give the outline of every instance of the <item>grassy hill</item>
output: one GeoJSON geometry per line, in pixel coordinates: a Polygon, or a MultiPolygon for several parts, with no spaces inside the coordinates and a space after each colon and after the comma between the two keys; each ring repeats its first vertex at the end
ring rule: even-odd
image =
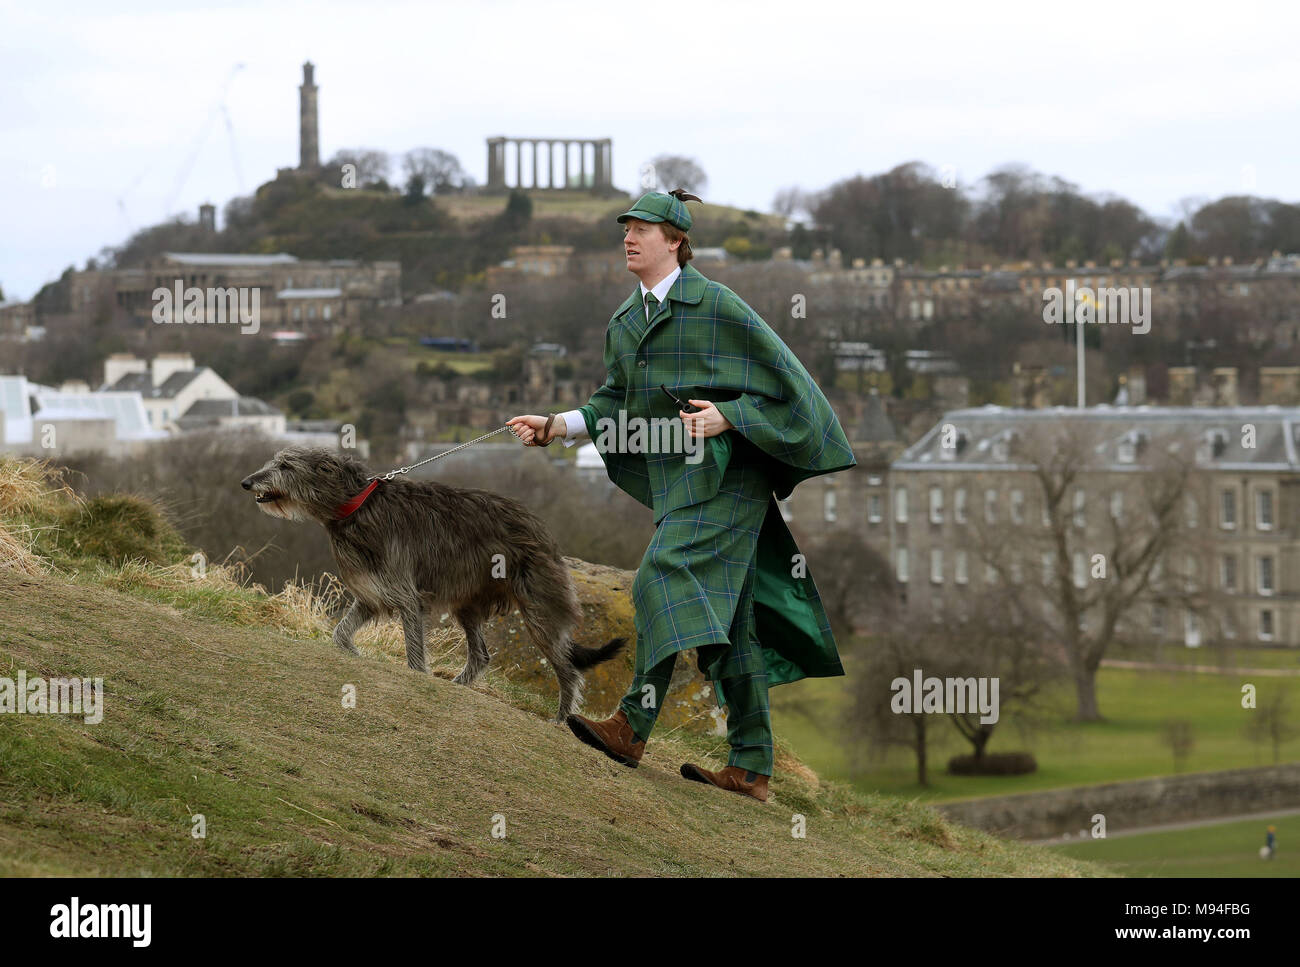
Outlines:
{"type": "MultiPolygon", "coordinates": [[[[783,751],[768,805],[680,779],[681,761],[724,764],[725,740],[680,728],[653,741],[639,770],[629,770],[600,756],[548,721],[555,697],[494,671],[473,690],[449,682],[464,653],[450,632],[432,635],[433,676],[413,674],[402,666],[399,634],[387,625],[360,639],[362,657],[343,656],[328,641],[325,594],[293,587],[275,596],[241,584],[218,565],[197,579],[186,564],[124,559],[119,543],[140,528],[149,506],[121,497],[111,511],[52,488],[36,471],[0,460],[0,676],[103,677],[106,696],[102,723],[61,715],[0,715],[0,875],[560,875],[1093,876],[1099,868],[1041,847],[1008,842],[949,823],[918,803],[825,783],[783,751]],[[795,813],[807,817],[806,839],[790,835],[795,813]],[[206,837],[191,836],[197,815],[204,817],[206,837]],[[343,707],[346,686],[355,688],[355,708],[343,707]]],[[[171,547],[165,522],[156,527],[158,548],[171,547]]]]}

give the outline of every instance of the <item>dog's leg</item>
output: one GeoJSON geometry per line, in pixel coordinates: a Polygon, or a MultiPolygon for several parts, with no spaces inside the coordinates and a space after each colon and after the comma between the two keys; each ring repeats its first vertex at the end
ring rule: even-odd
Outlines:
{"type": "Polygon", "coordinates": [[[580,707],[584,684],[582,673],[574,666],[570,653],[572,645],[567,624],[562,617],[550,613],[543,607],[530,602],[520,607],[525,627],[531,640],[547,658],[559,682],[559,704],[555,721],[561,724],[580,707]]]}
{"type": "Polygon", "coordinates": [[[576,713],[581,704],[584,685],[583,674],[566,659],[558,661],[553,661],[552,666],[559,681],[559,707],[555,722],[563,724],[569,716],[576,713]]]}
{"type": "Polygon", "coordinates": [[[360,653],[352,640],[355,632],[374,617],[374,613],[358,600],[354,599],[351,605],[334,630],[333,635],[334,642],[340,649],[355,655],[360,653]]]}
{"type": "Polygon", "coordinates": [[[406,646],[407,662],[409,668],[416,671],[427,673],[428,669],[425,646],[423,621],[421,609],[418,601],[408,606],[404,606],[399,609],[402,621],[406,646]]]}
{"type": "Polygon", "coordinates": [[[456,617],[466,636],[467,646],[467,660],[463,670],[453,679],[458,684],[471,684],[483,673],[490,661],[490,654],[483,632],[483,617],[477,609],[466,608],[456,612],[456,617]]]}

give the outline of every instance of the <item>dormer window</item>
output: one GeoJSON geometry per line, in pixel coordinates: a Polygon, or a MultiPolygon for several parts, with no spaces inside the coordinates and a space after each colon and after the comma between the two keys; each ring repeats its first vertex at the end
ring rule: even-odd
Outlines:
{"type": "Polygon", "coordinates": [[[969,443],[969,434],[964,430],[958,430],[954,440],[953,446],[944,446],[941,441],[940,452],[941,460],[947,461],[951,461],[955,460],[964,453],[969,443]]]}
{"type": "Polygon", "coordinates": [[[1198,462],[1207,463],[1213,460],[1220,459],[1226,450],[1228,443],[1228,432],[1222,429],[1213,429],[1205,432],[1204,438],[1198,451],[1198,462]]]}
{"type": "Polygon", "coordinates": [[[1117,446],[1117,453],[1119,462],[1125,464],[1132,464],[1136,462],[1147,441],[1147,435],[1140,430],[1131,430],[1123,435],[1120,439],[1117,446]]]}
{"type": "Polygon", "coordinates": [[[992,442],[992,454],[994,462],[1005,463],[1010,459],[1011,445],[1015,436],[1014,431],[1007,430],[998,435],[992,442]]]}

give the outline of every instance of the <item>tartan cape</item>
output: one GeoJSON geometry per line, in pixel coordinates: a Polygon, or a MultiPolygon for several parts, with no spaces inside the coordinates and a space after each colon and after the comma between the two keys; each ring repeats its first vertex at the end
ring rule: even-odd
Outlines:
{"type": "MultiPolygon", "coordinates": [[[[761,466],[777,498],[783,499],[804,479],[857,465],[844,431],[820,388],[790,350],[757,313],[727,287],[709,280],[687,263],[653,318],[646,321],[639,285],[609,320],[603,353],[608,379],[579,411],[603,458],[611,482],[653,510],[656,525],[671,511],[708,501],[708,514],[722,524],[730,518],[730,499],[718,490],[729,463],[738,459],[761,466]],[[708,399],[735,428],[705,441],[702,458],[694,462],[681,450],[651,453],[610,431],[638,420],[680,424],[677,405],[661,390],[661,383],[681,399],[708,399]]],[[[829,623],[811,575],[802,567],[794,577],[798,549],[774,502],[770,500],[755,551],[755,632],[768,664],[769,684],[843,674],[829,623]]]]}

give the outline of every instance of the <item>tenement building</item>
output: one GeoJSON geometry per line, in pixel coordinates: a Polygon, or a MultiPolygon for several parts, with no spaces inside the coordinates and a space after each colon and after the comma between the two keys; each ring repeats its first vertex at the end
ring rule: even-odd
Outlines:
{"type": "Polygon", "coordinates": [[[1241,645],[1300,645],[1300,409],[1283,407],[1012,409],[988,407],[953,410],[889,466],[886,507],[878,496],[864,523],[874,546],[888,553],[908,607],[939,622],[959,621],[990,599],[1013,602],[1007,621],[1030,615],[1059,630],[1070,620],[1082,630],[1110,623],[1137,646],[1163,641],[1196,646],[1224,640],[1241,645]]]}

